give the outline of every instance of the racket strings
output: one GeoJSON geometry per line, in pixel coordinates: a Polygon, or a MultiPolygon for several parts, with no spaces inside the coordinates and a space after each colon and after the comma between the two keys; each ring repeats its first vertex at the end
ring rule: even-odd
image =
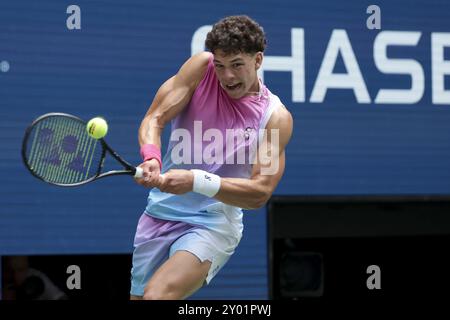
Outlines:
{"type": "Polygon", "coordinates": [[[43,119],[35,124],[30,133],[26,153],[26,160],[31,171],[44,180],[52,183],[65,184],[75,184],[89,179],[93,177],[98,173],[100,164],[102,160],[102,147],[99,141],[90,137],[86,132],[85,124],[81,121],[67,117],[57,116],[51,116],[43,119]]]}

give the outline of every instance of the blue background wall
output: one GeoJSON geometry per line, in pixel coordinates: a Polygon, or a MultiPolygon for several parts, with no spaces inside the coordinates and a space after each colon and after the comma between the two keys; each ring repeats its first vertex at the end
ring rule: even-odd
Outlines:
{"type": "MultiPolygon", "coordinates": [[[[382,30],[422,32],[417,46],[388,48],[388,57],[417,60],[423,67],[425,78],[425,91],[421,100],[414,104],[373,104],[379,88],[410,88],[410,76],[382,74],[374,64],[373,44],[379,30],[368,30],[366,8],[372,3],[361,1],[244,1],[240,2],[115,0],[107,1],[0,1],[0,61],[8,61],[10,69],[0,74],[0,254],[131,253],[136,222],[145,207],[147,192],[127,177],[116,177],[77,188],[59,188],[45,184],[32,177],[23,166],[20,156],[21,139],[28,124],[39,115],[55,111],[71,113],[85,119],[100,115],[108,120],[110,128],[106,141],[126,159],[135,164],[139,163],[137,132],[139,124],[160,84],[174,73],[191,54],[192,36],[197,29],[230,14],[248,14],[263,25],[268,38],[267,56],[289,56],[291,52],[291,28],[303,28],[305,38],[305,103],[292,102],[291,72],[265,72],[264,81],[282,100],[294,116],[294,135],[287,150],[287,169],[275,194],[319,195],[324,194],[450,194],[450,106],[433,104],[431,96],[431,32],[450,32],[446,1],[380,1],[382,30]],[[359,105],[352,90],[330,89],[322,103],[310,103],[310,96],[331,35],[334,29],[346,30],[372,102],[359,105]],[[67,30],[67,6],[77,4],[81,9],[81,30],[67,30]]],[[[197,293],[193,298],[267,299],[267,259],[265,209],[245,213],[244,237],[235,255],[211,285],[197,293]]],[[[334,73],[346,73],[343,61],[339,57],[334,73]]],[[[450,60],[450,49],[444,51],[445,59],[450,60]]],[[[446,77],[446,89],[450,88],[446,77]]]]}

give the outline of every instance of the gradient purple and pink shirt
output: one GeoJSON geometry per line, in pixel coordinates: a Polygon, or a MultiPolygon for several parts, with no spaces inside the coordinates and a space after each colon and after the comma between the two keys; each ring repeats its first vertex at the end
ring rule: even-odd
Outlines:
{"type": "MultiPolygon", "coordinates": [[[[249,178],[252,171],[252,160],[255,156],[254,152],[260,139],[260,129],[264,129],[274,109],[281,105],[279,98],[271,93],[265,85],[260,82],[260,95],[249,95],[239,99],[232,99],[221,86],[215,73],[212,53],[207,68],[203,78],[196,89],[189,103],[178,116],[171,121],[171,140],[163,159],[163,172],[173,169],[200,169],[224,177],[249,178]],[[223,161],[211,162],[207,155],[217,156],[216,152],[207,152],[212,142],[219,143],[223,161]],[[181,155],[183,159],[189,159],[180,164],[180,142],[190,146],[190,152],[181,155]],[[220,133],[223,138],[222,144],[210,136],[216,136],[220,133]],[[237,156],[239,152],[246,155],[244,164],[237,156]],[[231,144],[227,139],[227,130],[229,135],[233,140],[231,144]],[[191,141],[183,141],[187,133],[191,141]],[[229,134],[231,129],[236,138],[229,134]],[[184,134],[182,139],[180,133],[184,134]]],[[[191,224],[203,226],[221,233],[234,234],[240,238],[242,234],[242,212],[241,208],[223,204],[219,201],[194,192],[178,195],[163,192],[155,188],[150,191],[146,211],[148,215],[161,219],[185,222],[191,224]]]]}

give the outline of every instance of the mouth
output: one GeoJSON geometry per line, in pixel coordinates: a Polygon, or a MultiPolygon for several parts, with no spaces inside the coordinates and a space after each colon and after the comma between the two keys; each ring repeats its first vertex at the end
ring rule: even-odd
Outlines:
{"type": "Polygon", "coordinates": [[[242,83],[236,83],[238,84],[229,85],[225,85],[225,88],[230,91],[235,91],[241,88],[242,87],[242,83]]]}

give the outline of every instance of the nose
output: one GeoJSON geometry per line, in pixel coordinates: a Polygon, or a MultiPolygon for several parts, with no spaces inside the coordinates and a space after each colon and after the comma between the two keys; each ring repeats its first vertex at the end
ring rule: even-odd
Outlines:
{"type": "Polygon", "coordinates": [[[223,76],[224,80],[227,80],[225,81],[229,82],[235,79],[234,74],[229,68],[224,68],[223,76]]]}

